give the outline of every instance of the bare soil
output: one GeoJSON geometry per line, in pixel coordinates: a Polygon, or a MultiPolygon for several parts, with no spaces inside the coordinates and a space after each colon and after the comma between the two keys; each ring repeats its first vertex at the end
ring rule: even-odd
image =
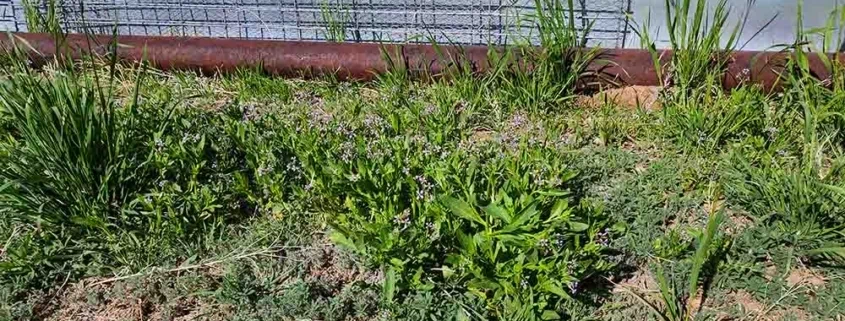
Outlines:
{"type": "Polygon", "coordinates": [[[648,111],[658,110],[662,107],[659,100],[659,93],[660,87],[652,86],[631,86],[604,90],[591,96],[582,96],[578,98],[576,103],[581,106],[588,108],[599,108],[606,105],[615,105],[619,107],[632,109],[641,108],[648,111]]]}

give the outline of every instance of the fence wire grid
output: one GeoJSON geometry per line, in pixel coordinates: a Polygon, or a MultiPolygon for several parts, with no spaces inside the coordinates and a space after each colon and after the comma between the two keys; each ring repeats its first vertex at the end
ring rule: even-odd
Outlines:
{"type": "MultiPolygon", "coordinates": [[[[430,42],[464,44],[490,44],[503,45],[520,39],[537,43],[534,27],[524,19],[535,12],[535,0],[66,0],[58,2],[61,24],[70,32],[83,32],[83,26],[95,33],[111,34],[114,28],[123,35],[195,36],[258,39],[365,42],[430,42]]],[[[623,47],[629,31],[627,18],[630,14],[630,0],[574,0],[574,17],[580,31],[590,30],[586,36],[590,45],[606,47],[623,47]]],[[[27,31],[22,0],[0,0],[0,28],[16,31],[27,31]]],[[[41,5],[46,8],[46,0],[41,5]]]]}

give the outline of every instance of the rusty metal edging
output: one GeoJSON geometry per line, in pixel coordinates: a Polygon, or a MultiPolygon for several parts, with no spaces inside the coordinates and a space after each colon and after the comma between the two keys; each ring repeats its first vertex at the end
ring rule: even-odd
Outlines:
{"type": "MultiPolygon", "coordinates": [[[[260,66],[269,74],[283,76],[313,76],[325,74],[333,74],[342,79],[369,80],[388,69],[384,54],[413,70],[424,70],[434,73],[441,71],[449,58],[459,57],[472,63],[478,71],[483,71],[488,68],[488,46],[436,46],[421,44],[396,44],[305,42],[209,38],[199,37],[131,36],[119,36],[117,52],[119,59],[130,62],[136,62],[146,58],[154,67],[164,70],[188,70],[206,73],[231,72],[241,67],[260,66]]],[[[660,86],[651,54],[645,50],[631,49],[607,49],[602,51],[602,59],[590,67],[624,85],[660,86]]],[[[733,53],[728,66],[728,75],[724,85],[729,89],[744,81],[750,81],[762,84],[765,88],[771,88],[777,81],[779,68],[784,60],[785,54],[773,52],[740,51],[733,53]]],[[[56,54],[57,44],[52,35],[35,33],[11,33],[0,37],[0,46],[7,48],[14,44],[29,49],[29,58],[36,63],[45,61],[56,54]]],[[[89,36],[78,34],[70,34],[64,39],[62,53],[78,59],[90,50],[101,54],[106,52],[113,36],[89,36]]],[[[827,76],[827,71],[819,59],[812,57],[810,61],[811,68],[822,80],[827,76]]],[[[667,61],[671,53],[666,51],[661,60],[667,61]]]]}

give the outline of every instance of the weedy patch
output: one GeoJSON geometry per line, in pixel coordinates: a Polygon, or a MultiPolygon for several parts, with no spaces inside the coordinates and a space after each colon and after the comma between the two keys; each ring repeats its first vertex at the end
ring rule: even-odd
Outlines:
{"type": "MultiPolygon", "coordinates": [[[[73,63],[56,61],[41,70],[30,69],[14,51],[0,68],[0,292],[0,320],[230,320],[692,320],[707,319],[770,320],[832,320],[845,316],[843,279],[845,191],[843,67],[809,46],[815,34],[829,45],[838,10],[825,30],[799,33],[781,80],[785,91],[775,95],[749,84],[727,92],[721,88],[727,53],[736,48],[741,24],[731,30],[725,0],[709,12],[705,1],[666,2],[673,56],[661,75],[664,87],[610,89],[588,98],[575,96],[597,51],[583,49],[583,35],[573,30],[573,1],[536,1],[541,10],[524,22],[538,27],[541,49],[523,52],[522,59],[492,51],[490,73],[480,75],[456,58],[442,77],[415,78],[402,61],[386,61],[389,70],[372,83],[343,83],[331,77],[308,80],[276,79],[251,69],[214,77],[152,71],[143,65],[119,66],[111,55],[73,63]],[[822,59],[832,78],[817,80],[806,63],[813,54],[822,59]],[[730,42],[718,41],[729,30],[730,42]]],[[[344,40],[343,17],[322,10],[335,24],[327,33],[336,40],[344,40]]]]}

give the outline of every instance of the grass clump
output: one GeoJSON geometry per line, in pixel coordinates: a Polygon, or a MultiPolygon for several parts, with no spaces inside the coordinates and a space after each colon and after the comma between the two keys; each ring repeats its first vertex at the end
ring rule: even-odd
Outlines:
{"type": "Polygon", "coordinates": [[[0,148],[0,280],[0,319],[70,319],[81,314],[102,317],[102,311],[131,310],[132,318],[284,319],[359,320],[472,320],[637,319],[692,320],[717,315],[747,318],[730,307],[752,298],[767,307],[754,315],[802,313],[823,319],[845,313],[835,301],[844,294],[836,268],[841,263],[843,199],[840,66],[829,60],[831,80],[821,79],[806,67],[815,53],[798,40],[781,80],[785,90],[777,95],[748,85],[726,93],[721,87],[725,49],[711,29],[727,30],[727,6],[723,0],[711,16],[700,1],[673,2],[667,14],[680,54],[671,59],[672,75],[660,99],[663,111],[621,109],[609,102],[600,110],[572,110],[574,94],[596,75],[584,74],[585,65],[596,58],[573,26],[573,1],[539,1],[535,18],[542,49],[523,52],[523,62],[492,49],[492,72],[481,76],[456,53],[438,49],[449,62],[441,75],[413,81],[416,71],[396,54],[386,54],[391,71],[372,83],[343,83],[331,78],[304,80],[271,79],[256,69],[218,77],[159,72],[93,59],[77,65],[52,64],[39,71],[19,63],[3,69],[0,84],[3,138],[0,148]],[[638,296],[613,295],[624,287],[638,296]],[[824,275],[824,280],[805,280],[807,274],[824,275]]]}
{"type": "Polygon", "coordinates": [[[738,17],[738,21],[732,28],[728,23],[731,8],[726,0],[719,0],[711,10],[706,0],[666,1],[664,3],[664,16],[672,54],[666,66],[663,66],[663,53],[656,48],[655,42],[649,31],[651,21],[650,17],[643,26],[635,29],[644,47],[650,51],[656,70],[663,71],[657,75],[664,86],[673,86],[680,100],[692,98],[698,95],[721,89],[721,85],[730,54],[737,48],[744,25],[754,1],[748,1],[746,11],[738,17]]]}
{"type": "MultiPolygon", "coordinates": [[[[250,215],[256,202],[249,198],[254,188],[269,189],[277,182],[260,181],[255,174],[264,160],[245,143],[238,144],[238,122],[218,114],[180,107],[167,93],[154,97],[142,97],[144,70],[121,70],[128,76],[129,94],[116,93],[118,66],[111,64],[108,79],[79,70],[80,66],[59,66],[55,72],[43,74],[19,65],[7,70],[0,91],[3,95],[0,106],[9,125],[3,143],[3,167],[0,172],[3,182],[0,197],[6,221],[20,231],[5,244],[3,277],[11,281],[47,286],[57,278],[77,277],[112,270],[137,269],[178,257],[187,248],[201,252],[206,239],[218,235],[224,225],[250,215]],[[241,158],[251,156],[257,160],[244,163],[241,158]]],[[[284,181],[283,177],[274,175],[275,181],[284,181]]]]}

